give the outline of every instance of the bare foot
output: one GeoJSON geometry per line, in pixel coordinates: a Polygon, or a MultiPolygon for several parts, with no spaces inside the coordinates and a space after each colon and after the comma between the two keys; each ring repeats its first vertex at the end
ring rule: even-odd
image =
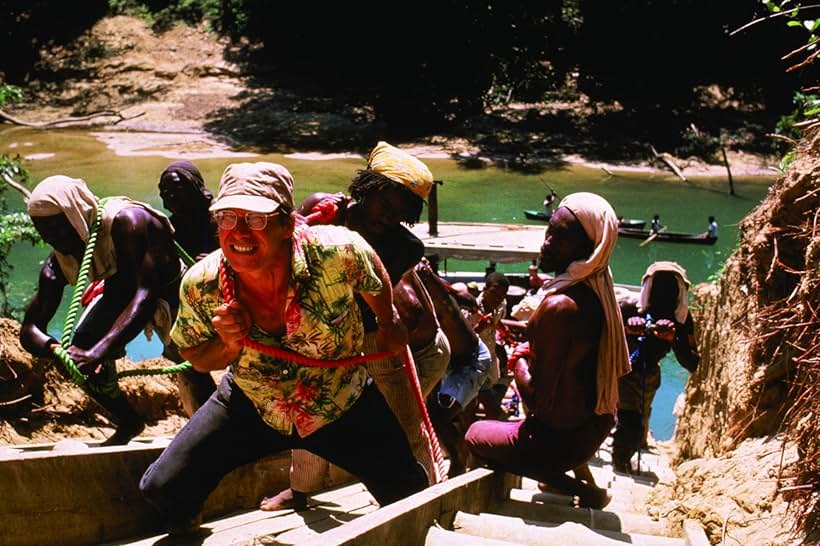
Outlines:
{"type": "Polygon", "coordinates": [[[561,495],[572,495],[569,493],[565,490],[557,487],[552,486],[544,482],[539,482],[537,485],[540,491],[545,493],[549,493],[561,495]]]}
{"type": "Polygon", "coordinates": [[[259,508],[263,511],[274,511],[286,509],[293,509],[297,511],[305,510],[307,507],[307,494],[293,491],[291,488],[287,488],[276,495],[272,497],[266,497],[261,500],[259,508]]]}
{"type": "Polygon", "coordinates": [[[608,505],[612,498],[608,491],[605,489],[594,486],[585,485],[582,491],[578,494],[579,500],[579,506],[587,508],[602,509],[608,505]]]}

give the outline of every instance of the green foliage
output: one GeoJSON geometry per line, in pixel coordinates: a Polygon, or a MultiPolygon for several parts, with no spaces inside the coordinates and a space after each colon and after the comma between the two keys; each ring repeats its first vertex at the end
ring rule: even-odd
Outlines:
{"type": "Polygon", "coordinates": [[[721,145],[721,141],[720,137],[701,131],[695,130],[690,126],[685,130],[681,136],[681,144],[675,150],[675,155],[682,157],[687,157],[692,156],[709,161],[714,159],[721,145]]]}
{"type": "MultiPolygon", "coordinates": [[[[818,5],[814,4],[807,6],[800,2],[794,2],[790,0],[783,0],[776,2],[769,0],[762,0],[768,10],[771,18],[783,16],[787,18],[785,25],[790,28],[795,28],[804,33],[805,39],[804,45],[789,52],[783,57],[793,64],[786,70],[790,72],[804,71],[813,65],[820,54],[818,47],[819,38],[817,32],[820,27],[820,18],[806,17],[805,10],[810,10],[816,13],[818,5]]],[[[793,96],[794,110],[788,114],[781,117],[776,126],[776,133],[783,135],[795,141],[801,138],[803,130],[820,125],[820,95],[801,91],[796,91],[793,96]]],[[[783,157],[780,163],[781,170],[785,170],[794,158],[793,149],[783,157]]],[[[816,91],[817,87],[812,87],[811,91],[816,91]]]]}
{"type": "Polygon", "coordinates": [[[776,133],[797,140],[801,137],[801,132],[797,124],[820,114],[820,95],[803,93],[799,91],[794,94],[794,110],[790,113],[781,117],[776,126],[776,133]]]}
{"type": "MultiPolygon", "coordinates": [[[[7,289],[13,267],[8,258],[15,244],[21,242],[28,242],[32,244],[43,244],[41,239],[27,214],[22,212],[8,212],[5,196],[8,186],[5,182],[0,182],[0,316],[11,317],[19,314],[19,310],[12,306],[8,299],[7,289]]],[[[0,178],[11,177],[18,181],[27,179],[27,174],[20,162],[20,158],[10,158],[4,155],[0,159],[0,178]]]]}
{"type": "Polygon", "coordinates": [[[151,1],[127,0],[108,0],[112,13],[132,15],[141,18],[155,30],[160,31],[167,30],[179,22],[195,26],[204,20],[212,30],[221,31],[237,28],[244,28],[246,21],[243,0],[155,0],[151,1]]]}
{"type": "Polygon", "coordinates": [[[10,102],[20,102],[23,98],[23,91],[20,87],[12,85],[0,85],[0,106],[10,102]]]}

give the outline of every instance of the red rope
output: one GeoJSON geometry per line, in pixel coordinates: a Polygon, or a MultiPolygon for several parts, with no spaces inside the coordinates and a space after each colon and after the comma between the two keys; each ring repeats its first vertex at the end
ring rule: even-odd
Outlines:
{"type": "Polygon", "coordinates": [[[403,364],[408,376],[414,395],[422,416],[424,426],[430,440],[430,454],[435,464],[433,469],[436,473],[436,481],[441,482],[447,479],[444,467],[444,459],[438,439],[428,413],[413,359],[409,346],[406,346],[403,355],[403,364]]]}
{"type": "Polygon", "coordinates": [[[315,224],[328,224],[334,219],[338,211],[338,207],[332,200],[325,199],[316,204],[313,208],[310,214],[305,217],[305,222],[312,225],[315,224]]]}
{"type": "MultiPolygon", "coordinates": [[[[364,355],[360,355],[337,360],[322,360],[311,358],[283,348],[267,345],[251,340],[246,337],[240,341],[241,345],[275,357],[306,366],[326,368],[345,367],[362,364],[369,361],[386,359],[393,355],[389,352],[381,352],[364,355]]],[[[235,295],[233,283],[227,273],[225,262],[221,260],[219,274],[222,285],[223,299],[229,304],[234,301],[235,295]]]]}
{"type": "MultiPolygon", "coordinates": [[[[366,362],[391,358],[393,354],[389,352],[381,352],[357,356],[339,360],[318,360],[290,351],[281,348],[265,345],[246,338],[240,341],[242,345],[266,354],[302,365],[325,368],[349,366],[361,364],[366,362]]],[[[402,357],[403,361],[403,366],[408,375],[415,399],[423,419],[423,424],[430,440],[430,454],[434,462],[434,470],[437,483],[446,480],[446,475],[444,471],[444,460],[441,449],[426,407],[410,349],[406,346],[402,357]]],[[[323,201],[315,206],[313,212],[306,217],[307,223],[319,222],[335,216],[337,208],[333,202],[323,201]]],[[[227,273],[224,261],[221,261],[219,274],[222,285],[223,297],[226,303],[231,303],[235,297],[233,283],[227,273]]]]}

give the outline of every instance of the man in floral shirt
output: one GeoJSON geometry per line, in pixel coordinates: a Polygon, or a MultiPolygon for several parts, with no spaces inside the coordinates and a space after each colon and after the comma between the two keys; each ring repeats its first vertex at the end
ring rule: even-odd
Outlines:
{"type": "Polygon", "coordinates": [[[143,476],[140,486],[147,498],[169,518],[169,532],[185,532],[198,527],[197,515],[206,498],[226,474],[237,466],[295,446],[313,451],[359,477],[381,504],[392,502],[426,487],[426,476],[413,457],[402,429],[377,389],[369,383],[364,365],[320,367],[314,364],[358,356],[362,351],[364,332],[361,315],[353,297],[359,293],[373,311],[378,323],[377,340],[381,350],[396,352],[404,350],[408,336],[393,305],[390,280],[377,255],[360,236],[341,227],[297,225],[293,211],[292,176],[283,166],[270,163],[229,164],[220,181],[219,194],[212,207],[219,230],[220,249],[191,267],[182,280],[180,310],[171,335],[183,354],[199,372],[230,367],[215,394],[191,419],[143,476]]]}

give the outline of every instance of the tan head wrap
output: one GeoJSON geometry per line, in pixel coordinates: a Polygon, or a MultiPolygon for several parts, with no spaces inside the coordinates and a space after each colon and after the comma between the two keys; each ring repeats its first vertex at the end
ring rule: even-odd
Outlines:
{"type": "Polygon", "coordinates": [[[368,163],[369,169],[403,185],[423,199],[427,198],[431,190],[433,182],[433,177],[431,172],[425,164],[408,153],[397,148],[381,140],[372,151],[368,163]]]}
{"type": "Polygon", "coordinates": [[[33,190],[27,204],[28,216],[35,217],[55,216],[63,213],[85,243],[89,237],[89,226],[92,222],[97,212],[97,200],[84,181],[60,175],[44,178],[33,190]]]}
{"type": "Polygon", "coordinates": [[[678,300],[675,312],[675,318],[678,323],[684,323],[688,315],[688,290],[690,283],[686,275],[685,269],[675,262],[669,261],[658,261],[650,265],[643,276],[639,300],[639,308],[640,312],[646,311],[649,307],[649,297],[652,289],[653,279],[655,274],[662,271],[675,273],[678,285],[678,300]]]}
{"type": "Polygon", "coordinates": [[[615,297],[613,281],[608,261],[617,239],[618,219],[609,203],[601,197],[592,193],[581,192],[567,195],[558,206],[565,207],[573,213],[594,245],[591,255],[587,259],[571,262],[566,271],[544,284],[543,290],[548,295],[561,291],[574,284],[581,282],[589,286],[599,298],[605,317],[605,324],[600,339],[596,377],[597,398],[595,412],[599,414],[611,414],[615,412],[618,398],[618,378],[631,371],[626,341],[620,310],[615,297]]]}

